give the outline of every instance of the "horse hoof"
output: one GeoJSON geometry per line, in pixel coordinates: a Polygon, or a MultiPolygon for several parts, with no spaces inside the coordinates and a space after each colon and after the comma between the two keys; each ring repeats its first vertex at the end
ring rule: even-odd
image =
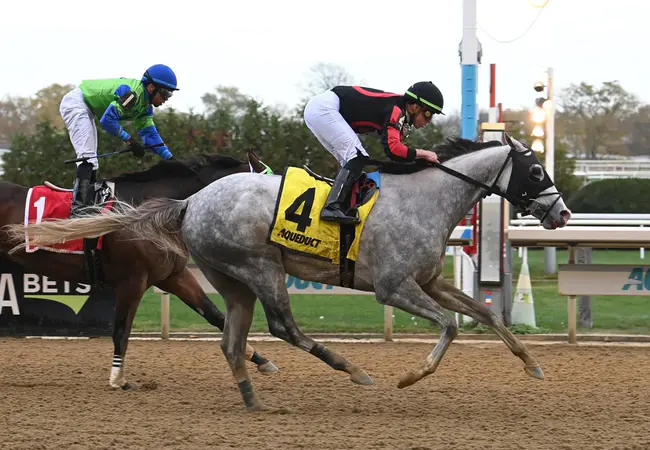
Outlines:
{"type": "Polygon", "coordinates": [[[253,412],[260,412],[265,411],[269,408],[266,408],[261,402],[257,402],[247,407],[247,411],[252,413],[253,412]]]}
{"type": "Polygon", "coordinates": [[[263,364],[260,364],[257,368],[260,373],[267,374],[278,372],[280,370],[270,361],[263,364]]]}
{"type": "Polygon", "coordinates": [[[418,381],[420,379],[416,374],[412,372],[408,372],[401,377],[397,385],[398,389],[402,389],[411,385],[418,381]]]}
{"type": "Polygon", "coordinates": [[[525,367],[525,372],[529,375],[535,378],[542,380],[546,379],[545,378],[544,374],[541,368],[542,367],[537,366],[535,367],[525,367]]]}
{"type": "Polygon", "coordinates": [[[361,385],[370,385],[374,384],[373,380],[372,379],[365,371],[361,370],[358,371],[350,375],[350,378],[353,383],[361,385]]]}
{"type": "Polygon", "coordinates": [[[114,390],[122,390],[126,391],[136,389],[138,388],[138,385],[131,383],[126,382],[126,383],[122,385],[114,384],[109,384],[109,387],[114,390]]]}

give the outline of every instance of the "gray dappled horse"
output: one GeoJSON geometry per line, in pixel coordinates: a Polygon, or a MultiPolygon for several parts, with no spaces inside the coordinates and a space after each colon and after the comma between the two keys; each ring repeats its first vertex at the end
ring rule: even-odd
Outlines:
{"type": "MultiPolygon", "coordinates": [[[[403,389],[435,371],[450,344],[457,334],[457,326],[443,308],[467,315],[493,328],[515,356],[523,359],[525,373],[543,380],[542,369],[523,344],[504,325],[486,305],[468,296],[441,277],[446,244],[450,234],[471,207],[483,196],[492,193],[505,197],[519,210],[532,213],[547,230],[565,226],[571,214],[532,150],[507,136],[507,145],[497,141],[482,143],[456,138],[434,148],[444,166],[428,168],[406,175],[381,174],[380,194],[367,219],[361,238],[354,282],[355,289],[375,292],[377,301],[436,323],[441,327],[441,337],[421,366],[404,374],[397,385],[403,389]]],[[[124,204],[123,212],[114,211],[99,217],[68,220],[31,226],[30,235],[43,242],[99,235],[125,227],[162,248],[180,255],[191,254],[206,277],[225,299],[226,321],[221,346],[248,410],[263,409],[245,366],[245,348],[257,297],[263,305],[271,334],[319,358],[334,369],[347,372],[354,383],[371,384],[372,380],[365,371],[342,356],[304,335],[297,326],[292,315],[285,280],[287,273],[304,280],[339,285],[339,266],[326,261],[286,252],[266,242],[282,177],[251,174],[235,174],[217,181],[185,200],[155,199],[136,208],[124,204]]],[[[17,239],[24,239],[23,229],[16,228],[17,239]]]]}

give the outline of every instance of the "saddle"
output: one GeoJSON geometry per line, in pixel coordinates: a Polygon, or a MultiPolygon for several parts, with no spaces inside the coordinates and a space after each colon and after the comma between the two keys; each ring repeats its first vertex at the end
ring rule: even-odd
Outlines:
{"type": "MultiPolygon", "coordinates": [[[[101,253],[102,249],[98,248],[98,243],[100,238],[83,238],[83,250],[86,270],[88,274],[91,285],[101,288],[104,286],[105,278],[101,264],[101,253]]],[[[103,180],[99,180],[94,183],[89,183],[87,195],[88,206],[104,205],[109,210],[112,206],[112,199],[114,198],[115,186],[114,182],[103,180]]],[[[53,190],[61,192],[72,193],[74,189],[60,187],[48,181],[44,181],[44,185],[53,190]]],[[[70,214],[67,218],[73,218],[70,214]]]]}
{"type": "MultiPolygon", "coordinates": [[[[339,224],[340,229],[339,244],[339,251],[340,259],[339,263],[341,287],[353,288],[353,284],[355,268],[355,259],[348,257],[353,244],[355,240],[357,227],[353,224],[339,224]]],[[[375,172],[367,173],[363,171],[361,175],[352,187],[350,196],[345,202],[350,205],[347,214],[359,216],[358,208],[368,203],[379,188],[379,173],[375,172]]],[[[328,183],[331,187],[334,183],[333,179],[323,176],[313,171],[308,166],[302,165],[306,172],[316,179],[328,183]]]]}

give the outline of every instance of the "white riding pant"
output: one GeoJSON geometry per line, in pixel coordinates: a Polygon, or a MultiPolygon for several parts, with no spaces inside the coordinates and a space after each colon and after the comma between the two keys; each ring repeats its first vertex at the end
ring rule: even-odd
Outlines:
{"type": "Polygon", "coordinates": [[[357,135],[339,112],[340,104],[339,98],[333,91],[329,90],[310,99],[304,110],[304,119],[306,124],[319,141],[337,160],[341,166],[357,156],[358,149],[364,156],[368,155],[357,135]]]}
{"type": "MultiPolygon", "coordinates": [[[[75,88],[64,96],[61,101],[59,111],[69,132],[71,142],[75,150],[77,157],[91,157],[97,155],[97,147],[98,143],[97,130],[95,123],[95,116],[84,101],[83,93],[80,88],[75,88]]],[[[94,170],[98,169],[98,162],[97,157],[89,160],[93,165],[94,170]]],[[[82,162],[77,162],[78,167],[82,162]]]]}

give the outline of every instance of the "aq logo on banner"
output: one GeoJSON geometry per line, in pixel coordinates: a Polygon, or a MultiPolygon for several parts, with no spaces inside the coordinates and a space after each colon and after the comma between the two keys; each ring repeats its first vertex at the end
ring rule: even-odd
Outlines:
{"type": "Polygon", "coordinates": [[[631,283],[626,283],[621,289],[625,291],[630,290],[644,291],[642,290],[650,291],[650,267],[636,267],[632,269],[628,277],[628,281],[634,281],[631,283]]]}

